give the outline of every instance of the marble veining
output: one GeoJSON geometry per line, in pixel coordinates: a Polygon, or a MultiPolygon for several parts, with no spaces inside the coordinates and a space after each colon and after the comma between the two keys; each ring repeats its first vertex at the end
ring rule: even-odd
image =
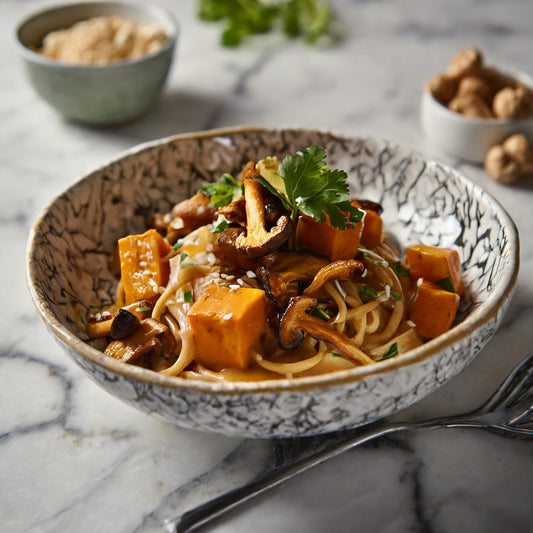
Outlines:
{"type": "MultiPolygon", "coordinates": [[[[167,89],[154,111],[136,122],[112,129],[90,129],[62,120],[32,93],[8,37],[17,21],[28,11],[55,3],[51,0],[0,1],[0,61],[0,144],[1,186],[0,233],[4,250],[0,257],[4,314],[0,327],[2,342],[0,352],[0,472],[0,530],[8,532],[129,532],[162,531],[161,521],[251,477],[271,461],[279,442],[251,441],[179,429],[134,410],[102,391],[62,354],[35,314],[24,281],[24,254],[28,232],[41,207],[80,176],[136,144],[176,133],[238,125],[315,127],[388,139],[454,166],[492,193],[511,214],[521,234],[521,269],[515,295],[499,329],[476,359],[440,390],[403,412],[402,416],[433,416],[475,407],[533,346],[533,216],[533,178],[525,178],[517,187],[504,187],[489,181],[481,168],[455,161],[428,146],[420,131],[418,110],[421,88],[426,79],[445,65],[450,55],[463,46],[478,44],[492,61],[533,73],[531,24],[533,3],[521,0],[480,2],[476,0],[372,2],[333,0],[345,31],[345,41],[332,49],[310,49],[299,43],[263,37],[235,51],[219,48],[217,27],[197,22],[194,2],[159,0],[178,16],[182,31],[167,89]]],[[[533,487],[533,449],[530,442],[471,430],[444,430],[382,439],[334,459],[214,524],[208,531],[225,532],[346,532],[524,532],[533,530],[530,493],[533,487]]],[[[292,456],[286,450],[279,461],[292,456]]]]}

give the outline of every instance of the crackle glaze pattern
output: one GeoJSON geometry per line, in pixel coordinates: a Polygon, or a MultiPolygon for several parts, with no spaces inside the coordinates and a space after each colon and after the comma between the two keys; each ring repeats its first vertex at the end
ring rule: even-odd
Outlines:
{"type": "Polygon", "coordinates": [[[28,270],[32,295],[40,314],[70,356],[104,389],[138,408],[183,427],[251,437],[310,435],[362,424],[402,409],[430,393],[466,366],[496,331],[510,298],[518,269],[516,229],[505,212],[489,195],[448,167],[425,161],[417,154],[372,138],[346,138],[324,131],[235,129],[174,137],[142,146],[87,176],[55,200],[47,209],[35,227],[28,255],[28,270]],[[168,378],[114,361],[81,342],[86,315],[111,301],[116,280],[108,269],[108,254],[119,237],[144,230],[144,217],[151,212],[165,212],[176,202],[195,192],[204,180],[214,181],[224,172],[237,173],[247,161],[276,153],[279,157],[313,144],[326,147],[329,165],[347,170],[353,195],[378,201],[384,206],[385,226],[404,248],[410,241],[457,248],[462,261],[467,294],[460,311],[461,322],[448,333],[403,357],[373,366],[313,378],[256,385],[189,383],[179,378],[168,378]]]}

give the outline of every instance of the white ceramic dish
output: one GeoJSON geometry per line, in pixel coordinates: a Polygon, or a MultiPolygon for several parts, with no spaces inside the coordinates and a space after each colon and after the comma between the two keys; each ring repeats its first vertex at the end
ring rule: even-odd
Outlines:
{"type": "MultiPolygon", "coordinates": [[[[435,99],[427,90],[422,93],[421,110],[421,119],[422,129],[432,145],[447,154],[460,159],[474,163],[482,163],[490,147],[501,142],[514,133],[521,133],[533,140],[533,115],[527,119],[515,120],[470,118],[449,110],[435,99]]],[[[506,72],[507,75],[533,87],[533,78],[523,73],[517,72],[506,72]]]]}
{"type": "Polygon", "coordinates": [[[363,424],[405,408],[441,386],[470,362],[495,332],[512,295],[518,271],[519,244],[515,225],[497,201],[453,169],[421,158],[419,154],[373,138],[349,138],[317,130],[237,128],[176,136],[138,147],[87,175],[50,203],[37,221],[29,239],[27,259],[27,278],[30,292],[40,316],[66,353],[101,387],[135,407],[183,427],[249,437],[280,437],[318,434],[363,424]],[[238,172],[247,161],[275,154],[293,153],[314,143],[326,148],[330,165],[347,170],[353,194],[382,203],[385,226],[403,247],[412,242],[455,247],[461,256],[467,295],[460,309],[460,322],[447,333],[402,356],[364,367],[295,380],[236,383],[191,382],[179,377],[170,377],[117,361],[92,348],[82,340],[87,314],[112,301],[116,280],[108,269],[108,255],[118,237],[144,230],[145,214],[166,211],[176,202],[196,191],[204,180],[215,180],[224,172],[238,172]]]}

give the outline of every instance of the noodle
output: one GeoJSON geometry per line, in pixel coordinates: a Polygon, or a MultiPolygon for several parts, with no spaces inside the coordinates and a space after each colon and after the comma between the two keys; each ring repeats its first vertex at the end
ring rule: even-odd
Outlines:
{"type": "MultiPolygon", "coordinates": [[[[410,318],[410,310],[417,291],[416,279],[412,281],[400,259],[400,252],[386,239],[369,249],[361,246],[349,256],[328,261],[325,252],[314,250],[312,238],[305,249],[299,249],[299,233],[292,228],[289,236],[274,247],[254,248],[256,236],[247,224],[266,224],[266,189],[248,205],[247,190],[256,191],[263,186],[255,182],[231,203],[217,210],[210,207],[209,198],[200,193],[177,205],[167,217],[174,217],[166,228],[160,229],[144,243],[145,235],[133,236],[133,246],[145,246],[130,255],[139,263],[133,280],[122,277],[117,285],[115,303],[116,310],[143,302],[134,312],[147,312],[150,304],[150,323],[145,323],[144,346],[156,346],[147,356],[132,358],[132,363],[150,367],[164,374],[189,379],[229,380],[236,379],[275,379],[306,376],[369,364],[404,353],[426,341],[410,318]],[[256,311],[246,313],[246,308],[235,307],[242,294],[255,295],[262,294],[256,311]],[[196,330],[192,318],[200,303],[208,308],[204,317],[208,325],[196,330]],[[142,290],[152,287],[154,291],[145,297],[131,298],[132,287],[136,283],[142,290]],[[233,362],[212,364],[217,351],[224,351],[233,362]],[[210,343],[212,355],[199,348],[200,336],[210,343]],[[229,216],[223,229],[215,229],[221,216],[229,216]],[[217,301],[224,311],[210,311],[217,301]],[[211,340],[212,328],[222,328],[211,340]],[[265,211],[254,214],[252,208],[265,211]]],[[[271,219],[262,231],[265,239],[279,227],[271,219]]],[[[282,209],[270,199],[269,210],[282,209]]],[[[114,351],[120,347],[120,340],[113,340],[114,351]]],[[[137,317],[140,321],[148,320],[145,315],[137,317]]],[[[95,326],[96,335],[103,336],[95,326]]]]}

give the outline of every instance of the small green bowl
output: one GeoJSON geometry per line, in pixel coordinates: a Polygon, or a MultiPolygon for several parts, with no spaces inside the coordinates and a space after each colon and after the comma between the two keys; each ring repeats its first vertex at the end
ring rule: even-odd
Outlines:
{"type": "Polygon", "coordinates": [[[164,86],[172,61],[178,33],[178,23],[169,11],[152,4],[132,2],[103,2],[93,1],[52,7],[26,17],[16,28],[16,45],[23,59],[27,75],[36,92],[49,104],[68,119],[96,125],[118,124],[138,117],[150,109],[156,102],[164,86]],[[71,65],[52,60],[43,56],[36,51],[41,45],[43,38],[51,31],[67,28],[80,21],[99,16],[117,15],[136,22],[149,22],[158,24],[168,35],[168,40],[158,52],[133,59],[114,62],[104,65],[71,65]]]}

